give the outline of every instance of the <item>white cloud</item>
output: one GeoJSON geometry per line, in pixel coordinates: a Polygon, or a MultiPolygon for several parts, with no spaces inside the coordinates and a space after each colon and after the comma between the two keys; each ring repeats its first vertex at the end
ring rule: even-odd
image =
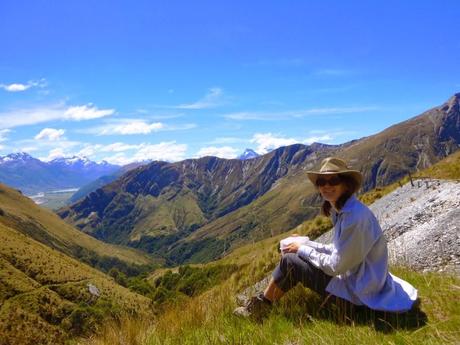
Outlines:
{"type": "Polygon", "coordinates": [[[18,109],[14,109],[0,113],[0,128],[9,128],[27,125],[32,125],[51,121],[62,120],[76,121],[93,119],[102,117],[109,116],[115,113],[115,109],[99,109],[91,104],[80,106],[67,106],[63,103],[59,103],[53,105],[38,107],[18,109]]]}
{"type": "Polygon", "coordinates": [[[116,142],[111,144],[106,145],[98,144],[86,144],[81,150],[76,153],[77,156],[84,156],[89,158],[93,158],[95,156],[100,153],[111,152],[122,152],[132,150],[140,149],[142,144],[137,145],[133,145],[127,144],[120,142],[116,142]]]}
{"type": "Polygon", "coordinates": [[[212,156],[218,157],[221,158],[232,159],[237,157],[238,156],[237,151],[236,149],[229,146],[219,147],[209,146],[211,147],[205,147],[200,149],[197,154],[197,157],[212,156]]]}
{"type": "Polygon", "coordinates": [[[39,159],[47,161],[47,160],[51,160],[47,157],[52,157],[51,159],[55,158],[60,155],[65,156],[73,156],[75,149],[82,145],[82,143],[77,141],[71,141],[66,139],[62,137],[56,140],[50,140],[47,138],[43,138],[47,140],[28,139],[26,140],[21,140],[14,143],[14,147],[11,147],[11,151],[16,152],[36,152],[40,155],[39,159]],[[46,154],[43,152],[48,152],[46,154]]]}
{"type": "Polygon", "coordinates": [[[310,145],[315,142],[328,143],[334,140],[336,135],[340,135],[342,132],[330,132],[319,130],[314,131],[310,131],[321,135],[315,135],[302,139],[279,137],[281,136],[276,136],[271,133],[256,133],[251,140],[252,143],[256,143],[258,145],[255,151],[260,154],[264,154],[279,147],[292,145],[298,143],[308,145],[310,145]]]}
{"type": "Polygon", "coordinates": [[[201,99],[193,103],[188,104],[184,104],[173,107],[179,109],[201,109],[214,108],[222,104],[223,102],[222,98],[223,94],[223,89],[216,87],[209,89],[208,93],[201,99]]]}
{"type": "Polygon", "coordinates": [[[315,142],[327,143],[333,140],[333,138],[331,135],[327,134],[320,136],[315,136],[309,137],[303,140],[302,143],[305,144],[309,145],[315,142]]]}
{"type": "Polygon", "coordinates": [[[5,91],[12,92],[17,92],[24,91],[30,88],[32,86],[27,84],[14,83],[12,84],[7,85],[5,84],[0,84],[0,88],[4,89],[5,91]]]}
{"type": "Polygon", "coordinates": [[[137,161],[153,160],[157,160],[173,162],[185,159],[185,155],[187,150],[187,144],[178,144],[174,141],[169,142],[162,142],[158,144],[154,144],[144,143],[137,146],[137,151],[127,156],[124,152],[119,152],[114,155],[105,157],[103,159],[110,163],[122,165],[137,161]]]}
{"type": "Polygon", "coordinates": [[[117,143],[110,144],[102,147],[101,150],[103,152],[120,152],[137,149],[141,147],[140,145],[132,145],[126,144],[119,142],[115,142],[117,143]]]}
{"type": "Polygon", "coordinates": [[[103,109],[101,110],[91,104],[86,105],[69,107],[65,112],[63,117],[66,119],[75,120],[79,121],[82,120],[86,120],[99,118],[112,115],[115,113],[115,109],[103,109]]]}
{"type": "Polygon", "coordinates": [[[118,120],[113,120],[101,126],[80,130],[78,131],[81,133],[100,135],[126,135],[145,134],[149,134],[154,132],[165,131],[186,130],[195,128],[197,124],[188,124],[170,125],[159,122],[153,122],[151,123],[141,119],[116,119],[118,120]]]}
{"type": "Polygon", "coordinates": [[[0,130],[0,142],[8,141],[7,140],[7,135],[12,131],[9,129],[4,129],[0,130]]]}
{"type": "Polygon", "coordinates": [[[39,132],[34,138],[34,139],[39,140],[45,140],[56,141],[62,139],[65,132],[65,131],[66,130],[62,129],[45,128],[39,132]]]}
{"type": "Polygon", "coordinates": [[[76,156],[81,156],[91,158],[98,152],[100,151],[103,146],[104,145],[96,144],[94,145],[90,144],[86,144],[84,147],[84,148],[77,152],[76,156]]]}
{"type": "Polygon", "coordinates": [[[144,134],[149,134],[160,130],[165,126],[160,122],[150,123],[140,120],[131,120],[133,121],[128,121],[124,123],[116,124],[100,127],[99,135],[110,135],[119,134],[123,135],[144,134]]]}
{"type": "Polygon", "coordinates": [[[271,121],[287,119],[292,118],[300,118],[308,116],[321,115],[331,115],[344,114],[365,112],[378,110],[380,108],[373,106],[366,107],[348,107],[326,108],[319,108],[303,109],[295,111],[267,112],[240,112],[221,115],[225,118],[231,120],[262,120],[271,121]]]}
{"type": "Polygon", "coordinates": [[[292,145],[300,142],[292,138],[288,138],[278,137],[270,133],[256,133],[251,140],[251,143],[255,143],[258,145],[255,151],[260,154],[264,154],[270,151],[279,147],[284,146],[292,145]]]}
{"type": "Polygon", "coordinates": [[[162,142],[159,144],[142,144],[133,161],[140,161],[146,159],[158,160],[175,161],[185,159],[185,154],[187,150],[187,144],[178,144],[174,141],[169,142],[162,142]]]}
{"type": "Polygon", "coordinates": [[[25,84],[21,83],[3,84],[0,84],[0,88],[8,92],[20,92],[25,91],[33,87],[37,87],[42,88],[46,87],[47,84],[45,79],[41,79],[39,80],[33,80],[29,81],[25,84]]]}
{"type": "Polygon", "coordinates": [[[47,162],[57,158],[71,156],[70,154],[65,152],[62,148],[57,148],[50,150],[50,151],[47,157],[40,157],[39,159],[47,162]]]}

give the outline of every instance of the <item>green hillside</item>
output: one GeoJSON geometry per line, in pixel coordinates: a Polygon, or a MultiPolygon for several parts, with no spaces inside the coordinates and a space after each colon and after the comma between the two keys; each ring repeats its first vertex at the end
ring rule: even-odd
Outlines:
{"type": "Polygon", "coordinates": [[[97,240],[79,231],[63,221],[54,213],[37,205],[31,200],[25,197],[19,192],[4,185],[0,184],[0,223],[23,233],[48,246],[87,263],[93,266],[106,271],[115,266],[129,273],[135,274],[157,262],[147,255],[130,248],[107,244],[97,240]]]}
{"type": "Polygon", "coordinates": [[[12,228],[0,223],[0,324],[1,344],[60,344],[72,337],[92,333],[102,321],[111,318],[117,318],[123,315],[146,315],[151,313],[151,304],[150,300],[121,287],[106,275],[56,250],[42,244],[12,228]],[[99,296],[91,295],[88,283],[98,288],[99,296]]]}

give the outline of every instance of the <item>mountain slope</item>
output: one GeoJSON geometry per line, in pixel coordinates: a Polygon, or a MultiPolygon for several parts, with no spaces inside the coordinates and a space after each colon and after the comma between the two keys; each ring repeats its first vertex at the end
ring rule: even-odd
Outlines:
{"type": "Polygon", "coordinates": [[[84,334],[94,330],[94,327],[107,317],[125,314],[137,315],[148,314],[149,300],[118,285],[109,277],[98,271],[40,243],[10,227],[0,222],[0,331],[2,344],[61,344],[70,337],[84,334]]]}
{"type": "Polygon", "coordinates": [[[144,266],[153,264],[153,260],[146,255],[128,248],[124,248],[102,242],[77,230],[63,221],[54,213],[37,205],[31,200],[25,197],[17,191],[10,188],[4,185],[0,184],[0,224],[14,229],[46,245],[70,256],[84,261],[104,270],[108,270],[114,265],[119,266],[125,271],[137,271],[144,266]]]}
{"type": "Polygon", "coordinates": [[[147,164],[145,163],[131,163],[122,167],[111,174],[102,176],[79,188],[79,190],[72,195],[65,204],[72,204],[78,201],[97,189],[102,187],[114,181],[125,173],[138,167],[147,164]]]}
{"type": "Polygon", "coordinates": [[[113,183],[98,190],[76,204],[59,211],[60,216],[86,232],[107,241],[133,245],[150,252],[159,252],[173,262],[210,260],[245,242],[283,232],[312,216],[319,201],[312,186],[307,183],[305,171],[317,166],[324,157],[334,155],[347,159],[353,168],[364,171],[364,192],[374,187],[388,184],[407,174],[429,166],[458,149],[460,142],[460,94],[456,94],[444,104],[409,120],[391,127],[375,135],[336,146],[317,144],[309,145],[294,145],[277,149],[263,156],[246,161],[226,160],[210,157],[174,163],[154,163],[126,174],[113,183]]]}

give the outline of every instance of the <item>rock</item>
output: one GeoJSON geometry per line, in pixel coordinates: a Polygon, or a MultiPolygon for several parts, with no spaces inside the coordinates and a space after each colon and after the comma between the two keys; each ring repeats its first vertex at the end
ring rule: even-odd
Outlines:
{"type": "Polygon", "coordinates": [[[91,295],[95,297],[99,297],[100,296],[100,292],[98,288],[94,285],[90,283],[88,283],[87,286],[89,291],[91,295]]]}

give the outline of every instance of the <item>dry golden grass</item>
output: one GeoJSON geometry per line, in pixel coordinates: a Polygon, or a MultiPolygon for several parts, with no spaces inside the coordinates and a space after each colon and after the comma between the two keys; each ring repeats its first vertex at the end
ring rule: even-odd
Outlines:
{"type": "Polygon", "coordinates": [[[4,342],[14,344],[60,343],[69,337],[73,328],[72,313],[83,305],[92,306],[97,306],[99,302],[110,303],[121,314],[133,315],[138,314],[147,315],[151,313],[151,303],[149,299],[131,292],[115,283],[112,279],[100,272],[78,261],[44,245],[15,230],[0,224],[0,265],[2,269],[0,275],[0,331],[4,342]],[[100,297],[92,296],[88,290],[88,283],[95,285],[100,291],[100,297]]]}

